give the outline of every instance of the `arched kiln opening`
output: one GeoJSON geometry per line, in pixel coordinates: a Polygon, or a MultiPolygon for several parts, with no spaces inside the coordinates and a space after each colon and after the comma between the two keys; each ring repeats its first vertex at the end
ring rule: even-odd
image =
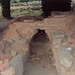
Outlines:
{"type": "Polygon", "coordinates": [[[42,30],[38,29],[36,34],[32,36],[34,37],[31,38],[30,45],[30,55],[27,62],[28,62],[26,66],[28,67],[27,71],[28,69],[29,73],[26,74],[28,75],[56,75],[56,69],[54,65],[52,64],[54,64],[53,59],[53,54],[51,49],[51,45],[49,44],[51,44],[47,34],[45,31],[46,30],[42,30]]]}
{"type": "Polygon", "coordinates": [[[42,30],[38,29],[36,34],[34,35],[33,36],[30,43],[30,51],[33,55],[34,52],[35,54],[37,50],[37,54],[41,54],[40,55],[46,53],[44,52],[50,51],[50,47],[51,49],[50,45],[50,41],[45,31],[46,30],[42,30]],[[41,52],[42,52],[43,53],[41,53],[41,52]]]}

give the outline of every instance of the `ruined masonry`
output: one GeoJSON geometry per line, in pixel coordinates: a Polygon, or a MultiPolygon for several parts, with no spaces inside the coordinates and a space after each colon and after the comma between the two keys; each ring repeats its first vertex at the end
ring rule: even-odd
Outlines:
{"type": "MultiPolygon", "coordinates": [[[[31,20],[27,19],[26,19],[23,17],[17,18],[14,23],[10,24],[8,28],[4,31],[3,36],[3,38],[1,42],[0,43],[2,45],[1,47],[1,51],[5,51],[3,52],[10,54],[10,56],[6,56],[12,59],[10,61],[9,59],[9,64],[7,65],[11,68],[7,69],[9,68],[7,68],[0,70],[1,74],[1,75],[5,75],[6,72],[10,69],[12,72],[12,74],[10,75],[24,75],[22,74],[23,72],[23,65],[26,60],[24,59],[27,59],[29,52],[29,45],[30,41],[34,34],[36,34],[38,31],[38,29],[43,30],[47,33],[48,37],[51,42],[51,47],[53,52],[55,65],[57,70],[57,75],[75,75],[75,41],[73,37],[74,35],[74,31],[70,28],[73,26],[75,26],[75,16],[74,12],[52,12],[50,17],[46,18],[41,21],[39,20],[35,20],[35,17],[31,18],[31,20]],[[18,65],[21,65],[21,68],[22,71],[19,74],[19,70],[18,68],[20,68],[20,67],[18,67],[18,65]],[[17,65],[16,67],[12,64],[14,63],[15,63],[15,65],[17,65]],[[21,60],[16,58],[18,58],[18,57],[22,59],[21,60]],[[16,54],[20,54],[17,56],[16,55],[16,54]],[[15,62],[18,62],[18,64],[17,64],[15,62]],[[12,68],[13,66],[14,68],[14,69],[12,68]],[[10,67],[9,65],[10,63],[10,67]],[[12,58],[13,57],[15,58],[12,58]],[[22,63],[19,63],[20,62],[22,63]],[[4,71],[5,70],[7,71],[4,71]]],[[[8,61],[4,61],[8,63],[8,61]]],[[[1,56],[4,54],[0,55],[1,56]]],[[[3,58],[2,60],[4,60],[3,58]]]]}

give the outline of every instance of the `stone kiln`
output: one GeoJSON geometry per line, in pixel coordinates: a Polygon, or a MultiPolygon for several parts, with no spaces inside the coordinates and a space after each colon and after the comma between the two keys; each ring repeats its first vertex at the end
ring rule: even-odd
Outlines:
{"type": "Polygon", "coordinates": [[[24,20],[24,17],[22,20],[22,16],[20,20],[21,21],[14,22],[13,24],[9,25],[9,27],[6,33],[7,34],[5,34],[3,39],[8,39],[6,38],[10,39],[21,38],[25,38],[29,40],[31,39],[33,35],[37,32],[38,29],[45,30],[45,31],[50,38],[51,38],[51,34],[52,32],[61,31],[68,33],[70,30],[69,28],[71,28],[69,27],[75,23],[75,16],[73,14],[75,13],[70,12],[72,13],[68,12],[52,12],[52,16],[43,20],[44,21],[34,21],[34,22],[31,20],[24,20]]]}
{"type": "Polygon", "coordinates": [[[70,28],[71,26],[75,24],[75,14],[72,12],[52,12],[51,14],[53,15],[41,21],[28,20],[22,19],[20,17],[20,21],[17,21],[9,25],[9,27],[6,31],[6,33],[4,32],[5,33],[2,40],[4,40],[10,43],[11,45],[10,49],[9,47],[6,49],[11,50],[18,50],[19,55],[20,53],[22,54],[26,54],[26,58],[27,56],[28,51],[29,53],[28,44],[29,44],[31,39],[33,36],[33,35],[37,33],[38,29],[43,30],[45,31],[48,36],[48,38],[51,42],[52,45],[51,46],[54,56],[55,65],[57,70],[57,74],[60,75],[75,75],[75,58],[74,60],[75,55],[74,50],[75,50],[74,48],[75,44],[69,44],[69,36],[70,38],[73,33],[70,28]],[[13,42],[13,41],[15,41],[14,45],[13,42]],[[21,53],[20,51],[21,49],[21,53]],[[28,40],[25,40],[26,39],[28,40]],[[27,42],[24,42],[25,41],[27,42]]]}

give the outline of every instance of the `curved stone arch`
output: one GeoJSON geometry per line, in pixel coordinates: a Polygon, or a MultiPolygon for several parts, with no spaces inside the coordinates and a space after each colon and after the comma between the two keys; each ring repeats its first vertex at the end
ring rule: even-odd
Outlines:
{"type": "Polygon", "coordinates": [[[46,34],[48,39],[50,40],[50,38],[48,37],[50,37],[48,32],[44,29],[38,28],[39,29],[35,29],[33,35],[32,34],[31,38],[37,33],[38,33],[39,30],[41,30],[45,31],[46,34]]]}
{"type": "MultiPolygon", "coordinates": [[[[51,48],[51,39],[45,29],[43,29],[37,28],[39,29],[35,29],[33,35],[32,34],[29,40],[29,52],[31,47],[31,43],[33,39],[33,37],[34,39],[39,32],[40,30],[40,32],[43,31],[45,35],[46,38],[44,39],[47,39],[49,41],[50,45],[49,48],[50,46],[50,50],[51,48]]],[[[39,34],[38,38],[40,36],[39,34]]],[[[43,38],[42,37],[42,39],[43,39],[43,38]]],[[[52,51],[52,53],[53,53],[53,52],[52,51]]]]}

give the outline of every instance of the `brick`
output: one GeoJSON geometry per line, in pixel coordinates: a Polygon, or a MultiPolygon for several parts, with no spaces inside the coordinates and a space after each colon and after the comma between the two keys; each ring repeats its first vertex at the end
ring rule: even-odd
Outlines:
{"type": "Polygon", "coordinates": [[[15,55],[16,57],[17,51],[12,50],[11,53],[11,54],[14,58],[15,55]]]}

